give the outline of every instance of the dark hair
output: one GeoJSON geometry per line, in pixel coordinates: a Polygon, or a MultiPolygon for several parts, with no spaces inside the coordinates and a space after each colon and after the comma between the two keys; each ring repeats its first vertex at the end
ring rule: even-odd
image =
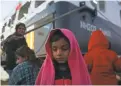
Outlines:
{"type": "Polygon", "coordinates": [[[67,37],[59,30],[58,30],[55,32],[54,33],[51,37],[50,40],[51,45],[53,41],[54,42],[55,42],[62,38],[64,38],[66,42],[67,41],[69,44],[70,46],[70,43],[67,37]]]}
{"type": "Polygon", "coordinates": [[[25,28],[26,30],[26,28],[25,24],[20,22],[20,23],[17,24],[15,28],[15,30],[17,30],[19,26],[24,26],[25,28]]]}
{"type": "Polygon", "coordinates": [[[15,53],[17,55],[21,56],[22,58],[27,57],[27,61],[32,62],[30,63],[38,64],[36,65],[40,66],[39,60],[38,62],[34,51],[27,46],[25,45],[23,45],[23,46],[17,49],[15,53]]]}

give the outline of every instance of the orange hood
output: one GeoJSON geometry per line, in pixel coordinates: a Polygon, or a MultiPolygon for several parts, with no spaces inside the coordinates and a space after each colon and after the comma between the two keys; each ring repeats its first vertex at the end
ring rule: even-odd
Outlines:
{"type": "Polygon", "coordinates": [[[105,49],[109,48],[109,44],[108,40],[104,35],[102,32],[103,31],[97,30],[93,32],[92,33],[92,34],[89,41],[88,46],[88,51],[93,49],[94,48],[100,47],[101,48],[107,48],[105,49]]]}

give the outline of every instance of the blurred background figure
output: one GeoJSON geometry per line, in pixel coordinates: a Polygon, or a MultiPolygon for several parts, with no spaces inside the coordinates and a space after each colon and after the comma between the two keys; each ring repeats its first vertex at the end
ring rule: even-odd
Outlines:
{"type": "Polygon", "coordinates": [[[93,32],[92,33],[92,34],[89,41],[88,46],[88,51],[84,57],[86,63],[90,74],[91,80],[93,85],[116,85],[118,84],[118,80],[116,78],[116,72],[121,72],[121,65],[118,63],[121,63],[116,53],[116,52],[113,51],[109,49],[112,46],[110,45],[109,44],[109,43],[107,39],[102,32],[103,31],[97,30],[93,32]]]}
{"type": "Polygon", "coordinates": [[[0,77],[1,85],[7,85],[8,83],[9,75],[0,64],[0,74],[1,72],[0,77]]]}
{"type": "Polygon", "coordinates": [[[4,49],[2,49],[4,53],[5,51],[6,57],[6,70],[9,74],[10,76],[11,74],[13,69],[16,65],[15,51],[20,47],[23,45],[27,45],[24,35],[26,30],[26,27],[24,23],[18,23],[15,28],[16,32],[6,38],[6,40],[4,40],[2,44],[3,48],[4,49]]]}
{"type": "Polygon", "coordinates": [[[16,55],[17,59],[16,62],[18,65],[14,68],[9,80],[9,83],[7,84],[12,85],[34,85],[36,77],[39,71],[41,64],[40,66],[40,62],[36,57],[34,51],[30,49],[30,48],[26,46],[24,46],[20,47],[18,50],[17,48],[16,55]]]}

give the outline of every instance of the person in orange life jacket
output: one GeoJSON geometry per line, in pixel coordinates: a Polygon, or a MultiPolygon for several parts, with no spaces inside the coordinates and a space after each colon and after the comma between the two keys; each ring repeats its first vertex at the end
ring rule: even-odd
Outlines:
{"type": "Polygon", "coordinates": [[[92,33],[92,34],[89,41],[88,46],[88,51],[85,55],[84,58],[88,68],[90,74],[91,80],[93,85],[114,85],[118,84],[118,81],[116,80],[116,76],[115,72],[121,72],[121,67],[120,63],[119,65],[120,61],[118,58],[116,53],[109,48],[111,48],[111,44],[109,43],[107,38],[106,37],[102,32],[103,31],[97,30],[93,32],[92,33]]]}
{"type": "Polygon", "coordinates": [[[50,32],[50,35],[46,43],[45,48],[46,46],[46,51],[47,55],[41,68],[36,80],[35,84],[38,85],[89,85],[91,84],[90,79],[87,68],[81,53],[80,52],[80,48],[76,39],[72,32],[67,29],[66,29],[60,28],[62,29],[55,29],[50,32]]]}
{"type": "Polygon", "coordinates": [[[26,30],[26,27],[24,23],[18,23],[15,28],[16,31],[14,31],[16,32],[11,35],[7,37],[7,39],[3,41],[3,50],[6,54],[6,69],[10,76],[13,69],[16,65],[15,51],[20,47],[23,45],[27,45],[24,35],[26,30]]]}

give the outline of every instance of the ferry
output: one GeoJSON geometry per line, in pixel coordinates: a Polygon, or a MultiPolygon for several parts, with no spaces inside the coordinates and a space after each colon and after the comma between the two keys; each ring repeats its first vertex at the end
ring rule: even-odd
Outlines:
{"type": "Polygon", "coordinates": [[[107,1],[109,0],[99,1],[94,0],[88,1],[71,1],[67,0],[65,1],[53,0],[55,1],[47,0],[41,1],[35,0],[31,0],[33,1],[27,0],[29,1],[23,1],[19,2],[17,6],[11,15],[5,19],[1,28],[2,28],[0,32],[0,40],[1,42],[5,40],[8,36],[15,32],[15,26],[18,22],[22,22],[26,24],[27,30],[26,34],[25,35],[28,46],[35,51],[37,57],[45,57],[46,55],[45,48],[44,46],[49,33],[52,29],[57,28],[66,28],[71,30],[75,35],[77,39],[82,52],[84,54],[87,52],[88,48],[88,44],[89,38],[92,32],[98,29],[102,30],[105,35],[108,39],[111,44],[111,49],[115,51],[118,55],[119,56],[121,56],[121,1],[107,1]]]}

